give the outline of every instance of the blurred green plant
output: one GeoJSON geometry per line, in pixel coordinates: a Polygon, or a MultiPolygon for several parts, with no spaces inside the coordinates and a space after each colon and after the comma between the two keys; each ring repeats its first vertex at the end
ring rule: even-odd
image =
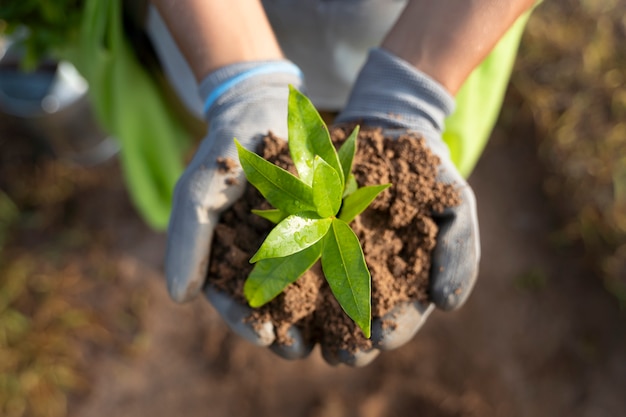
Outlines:
{"type": "Polygon", "coordinates": [[[26,51],[23,64],[33,69],[42,58],[70,61],[88,81],[92,106],[101,126],[120,142],[122,167],[132,200],[145,221],[155,229],[162,229],[166,227],[170,212],[174,185],[183,171],[185,156],[192,142],[192,137],[197,136],[198,122],[192,119],[165,90],[161,76],[155,68],[148,69],[140,62],[126,36],[122,0],[8,0],[0,4],[0,37],[22,31],[19,37],[26,51]]]}
{"type": "Polygon", "coordinates": [[[24,56],[22,64],[25,68],[31,70],[35,68],[42,59],[51,55],[57,55],[70,44],[75,44],[78,38],[84,0],[22,0],[18,1],[3,1],[0,5],[0,35],[16,35],[24,40],[24,56]],[[29,33],[21,32],[25,30],[29,33]]]}
{"type": "Polygon", "coordinates": [[[299,176],[294,175],[246,149],[235,139],[241,165],[248,180],[274,208],[269,210],[252,210],[256,214],[276,224],[249,262],[256,264],[244,284],[244,293],[251,307],[260,307],[273,299],[289,285],[297,280],[320,259],[325,278],[333,294],[345,312],[361,329],[366,338],[370,338],[371,324],[371,278],[359,240],[349,224],[373,202],[377,196],[392,184],[387,184],[359,187],[351,171],[357,147],[358,125],[338,150],[334,147],[327,127],[310,100],[290,85],[288,104],[288,130],[290,154],[299,176]]]}
{"type": "Polygon", "coordinates": [[[606,286],[626,307],[626,47],[626,2],[615,0],[557,0],[543,3],[530,19],[521,47],[512,82],[531,110],[536,124],[541,134],[540,156],[544,160],[550,175],[545,184],[546,192],[561,205],[563,224],[558,241],[567,244],[582,242],[590,259],[602,274],[606,286]]]}

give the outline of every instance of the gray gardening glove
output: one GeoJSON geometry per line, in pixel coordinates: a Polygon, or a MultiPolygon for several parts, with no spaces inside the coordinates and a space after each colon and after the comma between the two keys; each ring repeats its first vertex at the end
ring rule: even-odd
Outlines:
{"type": "Polygon", "coordinates": [[[448,148],[441,137],[445,117],[453,111],[454,99],[441,85],[403,60],[383,49],[373,49],[360,73],[347,105],[337,119],[336,123],[353,122],[382,128],[386,136],[396,137],[408,131],[414,131],[423,135],[430,150],[441,159],[437,181],[455,184],[460,194],[461,202],[459,206],[448,208],[442,213],[433,213],[439,232],[432,260],[430,293],[433,304],[426,305],[416,302],[399,305],[384,318],[372,322],[372,334],[373,350],[355,353],[341,352],[337,355],[332,355],[322,347],[325,358],[331,363],[345,363],[356,366],[366,365],[382,350],[394,349],[408,342],[424,323],[434,306],[445,311],[454,310],[464,303],[472,290],[477,276],[480,253],[480,248],[475,197],[472,190],[451,161],[448,148]],[[397,326],[381,325],[389,320],[395,322],[397,326]]]}
{"type": "MultiPolygon", "coordinates": [[[[220,214],[242,196],[247,181],[239,165],[227,171],[219,168],[218,158],[225,157],[239,160],[233,138],[237,138],[242,145],[250,150],[254,150],[259,142],[270,130],[280,137],[287,138],[287,114],[288,84],[299,88],[303,83],[299,68],[287,61],[265,61],[233,64],[222,68],[208,75],[200,84],[199,91],[205,105],[205,115],[209,125],[208,133],[175,188],[172,214],[169,223],[165,267],[166,278],[170,295],[175,301],[182,302],[192,299],[204,287],[214,228],[218,221],[220,214]],[[227,183],[228,178],[237,179],[227,183]]],[[[275,337],[272,324],[268,322],[255,326],[245,321],[252,311],[249,307],[235,302],[227,295],[207,286],[205,294],[235,333],[260,346],[271,346],[275,337]]],[[[273,350],[285,357],[294,358],[305,356],[310,351],[310,347],[298,342],[301,338],[297,330],[293,329],[291,333],[296,343],[289,346],[273,346],[273,350]]]]}

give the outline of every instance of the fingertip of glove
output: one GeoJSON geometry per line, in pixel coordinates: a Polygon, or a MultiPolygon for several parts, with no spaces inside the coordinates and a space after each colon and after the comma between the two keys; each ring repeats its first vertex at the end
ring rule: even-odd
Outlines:
{"type": "Polygon", "coordinates": [[[446,245],[445,240],[443,245],[435,250],[431,272],[431,284],[430,293],[433,303],[440,309],[446,311],[451,311],[459,308],[467,301],[478,277],[480,254],[479,243],[475,242],[471,244],[454,246],[446,245]]]}
{"type": "Polygon", "coordinates": [[[308,342],[303,339],[301,331],[296,326],[291,326],[286,333],[291,340],[291,343],[287,344],[281,344],[274,342],[270,347],[271,351],[284,359],[291,360],[301,359],[307,357],[311,352],[314,346],[313,344],[308,342]]]}
{"type": "Polygon", "coordinates": [[[269,347],[275,340],[274,326],[270,321],[263,322],[255,322],[247,320],[250,316],[252,312],[250,308],[235,301],[228,295],[208,285],[205,290],[205,294],[207,298],[226,322],[232,331],[253,344],[260,347],[269,347]]]}
{"type": "Polygon", "coordinates": [[[327,363],[332,366],[336,366],[340,364],[344,364],[353,367],[363,367],[369,364],[380,354],[380,350],[373,348],[366,350],[358,350],[355,352],[351,352],[341,349],[337,351],[331,350],[326,347],[322,346],[322,356],[327,363]]]}
{"type": "Polygon", "coordinates": [[[191,274],[190,271],[178,267],[180,263],[173,260],[171,256],[166,256],[165,269],[165,275],[168,292],[172,300],[178,303],[183,303],[191,300],[196,297],[201,290],[205,280],[201,278],[203,274],[191,274]]]}
{"type": "Polygon", "coordinates": [[[171,299],[177,303],[181,304],[191,300],[196,296],[200,288],[192,288],[189,286],[183,287],[176,284],[176,280],[171,278],[167,278],[167,284],[168,292],[171,299]]]}
{"type": "Polygon", "coordinates": [[[170,297],[176,302],[181,303],[191,300],[201,291],[204,284],[206,273],[208,266],[208,253],[210,250],[210,241],[206,239],[202,232],[211,233],[204,228],[196,226],[194,230],[198,232],[193,236],[186,234],[188,242],[183,238],[184,234],[178,234],[170,230],[168,236],[168,241],[164,256],[164,273],[170,297]],[[194,244],[189,245],[188,241],[194,244]]]}
{"type": "Polygon", "coordinates": [[[432,299],[437,308],[446,311],[452,311],[461,307],[467,300],[472,289],[473,285],[471,284],[445,284],[441,286],[434,286],[431,290],[432,299]]]}
{"type": "Polygon", "coordinates": [[[372,342],[377,349],[384,350],[393,350],[405,344],[412,339],[422,326],[434,308],[434,304],[430,303],[426,304],[418,302],[401,303],[382,318],[374,320],[372,324],[372,342]]]}

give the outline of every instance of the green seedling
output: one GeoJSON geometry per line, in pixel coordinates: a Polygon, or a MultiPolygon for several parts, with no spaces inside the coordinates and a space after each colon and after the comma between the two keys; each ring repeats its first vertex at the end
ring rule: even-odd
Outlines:
{"type": "Polygon", "coordinates": [[[324,275],[335,297],[346,313],[362,330],[366,337],[370,338],[371,318],[371,279],[359,240],[348,223],[366,209],[375,198],[392,184],[369,186],[359,188],[351,171],[357,145],[358,125],[337,152],[333,145],[327,127],[309,99],[290,86],[288,105],[288,136],[289,150],[298,174],[294,175],[242,147],[235,138],[241,165],[248,180],[274,208],[269,210],[253,210],[254,213],[276,224],[249,262],[256,264],[244,284],[244,294],[251,307],[259,307],[270,301],[301,276],[320,259],[324,275]]]}

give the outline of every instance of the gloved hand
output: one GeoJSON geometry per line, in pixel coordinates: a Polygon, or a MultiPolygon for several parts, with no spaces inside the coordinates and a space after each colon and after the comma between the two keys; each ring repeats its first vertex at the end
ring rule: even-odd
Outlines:
{"type": "MultiPolygon", "coordinates": [[[[193,298],[203,288],[208,266],[213,232],[221,213],[242,196],[246,181],[240,166],[225,172],[219,168],[217,160],[221,157],[238,160],[233,138],[237,138],[242,145],[250,150],[254,150],[261,139],[270,130],[280,137],[287,138],[287,104],[289,83],[299,89],[303,83],[300,71],[295,65],[287,61],[265,61],[233,64],[211,73],[200,84],[200,94],[205,104],[205,115],[209,125],[208,133],[175,188],[173,206],[169,224],[165,264],[165,270],[169,293],[175,301],[182,302],[193,298]],[[227,179],[235,177],[236,181],[227,184],[227,179]]],[[[228,296],[209,286],[205,291],[208,298],[232,329],[239,335],[260,346],[270,346],[274,341],[274,330],[271,323],[262,323],[261,330],[254,330],[251,324],[243,321],[252,312],[249,307],[235,302],[228,296]]],[[[311,347],[295,342],[292,346],[273,346],[273,350],[287,357],[299,357],[307,355],[311,347]]],[[[297,341],[302,339],[294,328],[290,335],[297,341]]]]}
{"type": "Polygon", "coordinates": [[[441,159],[437,181],[456,184],[461,200],[460,205],[446,209],[443,213],[432,213],[439,228],[437,244],[432,255],[430,294],[433,302],[427,306],[417,302],[401,304],[381,319],[374,320],[372,324],[372,336],[373,348],[369,351],[360,351],[354,354],[342,352],[334,356],[322,346],[322,351],[326,360],[331,363],[344,363],[355,366],[363,366],[375,358],[380,351],[394,349],[406,343],[415,335],[435,306],[445,311],[457,309],[465,302],[475,283],[480,255],[480,247],[475,198],[472,190],[451,161],[448,148],[441,138],[444,120],[453,110],[454,100],[441,85],[403,60],[383,49],[373,49],[360,73],[347,105],[337,119],[336,123],[353,122],[382,128],[385,136],[397,137],[410,130],[423,135],[430,150],[441,159]],[[389,320],[395,322],[396,326],[382,326],[389,320]]]}

